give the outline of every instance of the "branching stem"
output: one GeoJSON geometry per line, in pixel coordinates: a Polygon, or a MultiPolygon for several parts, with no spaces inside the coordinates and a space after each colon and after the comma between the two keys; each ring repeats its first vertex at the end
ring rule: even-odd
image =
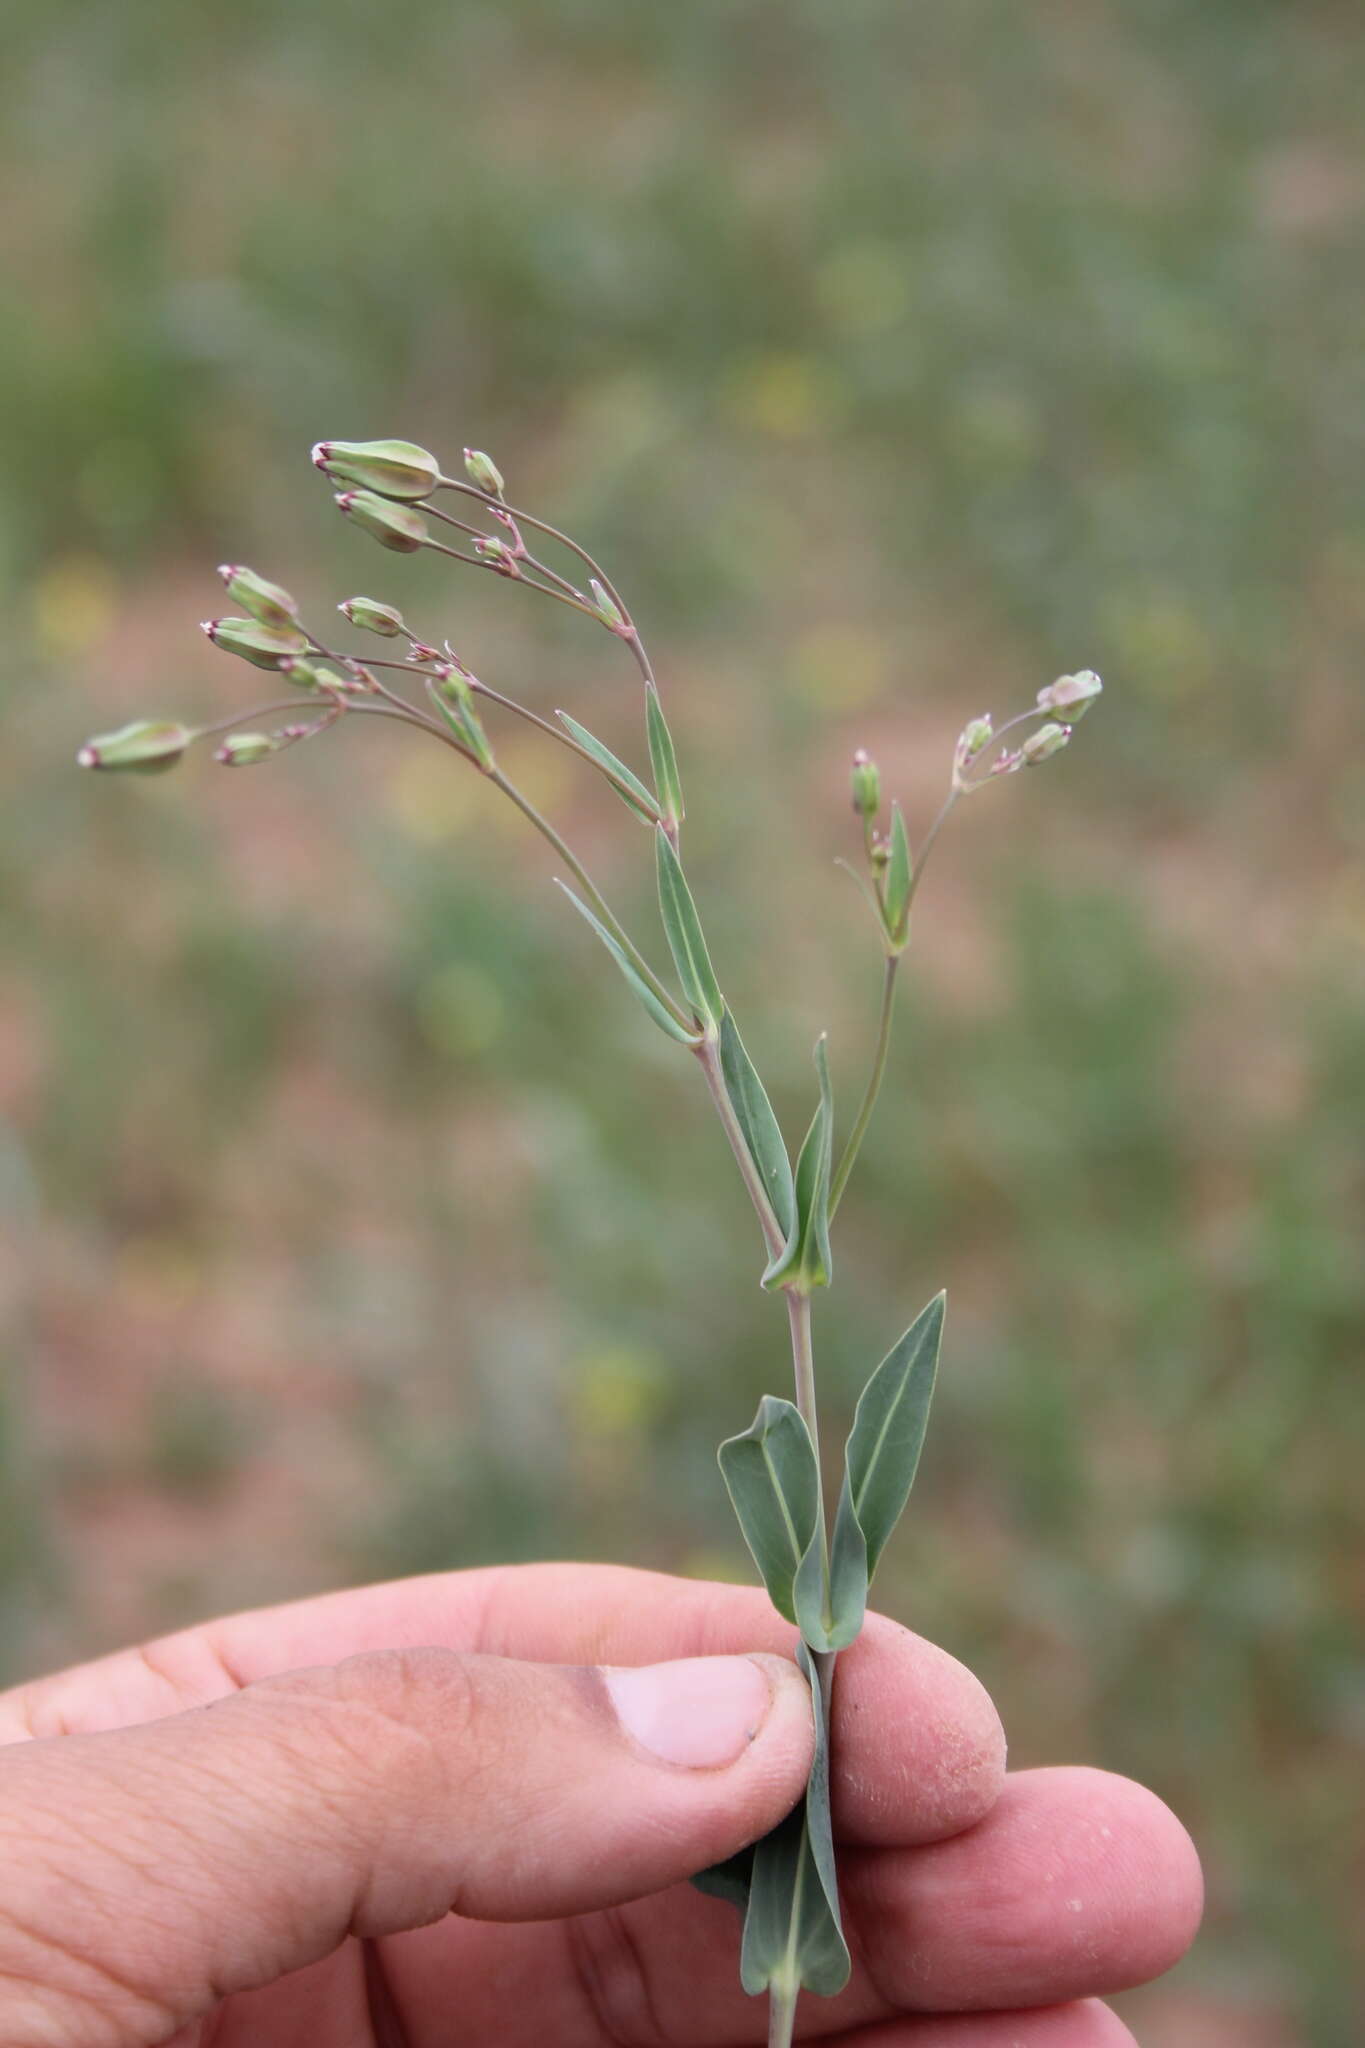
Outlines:
{"type": "Polygon", "coordinates": [[[828,1215],[833,1219],[872,1117],[886,1070],[891,1036],[900,953],[888,953],[885,962],[878,1032],[870,1077],[853,1128],[847,1141],[831,1184],[828,1215]]]}
{"type": "Polygon", "coordinates": [[[694,1049],[719,1119],[728,1139],[746,1189],[757,1213],[769,1253],[774,1256],[783,1249],[786,1240],[729,1097],[721,1070],[718,1041],[708,1033],[694,1049]]]}

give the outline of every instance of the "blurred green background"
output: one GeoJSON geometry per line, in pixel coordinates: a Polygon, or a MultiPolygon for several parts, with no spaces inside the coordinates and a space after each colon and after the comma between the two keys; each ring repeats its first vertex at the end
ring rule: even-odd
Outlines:
{"type": "MultiPolygon", "coordinates": [[[[545,0],[184,10],[140,0],[105,9],[9,0],[0,151],[0,584],[7,625],[0,788],[0,1665],[10,1678],[214,1611],[377,1574],[555,1553],[746,1576],[713,1451],[787,1375],[781,1313],[755,1286],[758,1241],[689,1062],[644,1023],[553,890],[545,851],[450,757],[376,724],[231,778],[201,758],[165,781],[97,783],[71,766],[80,739],[143,712],[223,717],[258,693],[195,627],[224,606],[213,563],[243,559],[298,590],[315,621],[356,589],[399,603],[497,686],[576,713],[639,761],[634,672],[607,637],[489,576],[385,555],[337,518],[306,452],[324,434],[491,448],[519,500],[585,536],[650,628],[690,789],[689,860],[726,987],[790,1131],[809,1113],[811,1039],[828,1026],[845,1114],[861,1086],[879,980],[875,939],[833,857],[853,850],[845,763],[864,743],[923,830],[964,717],[1019,708],[1063,669],[1098,667],[1108,693],[1066,757],[982,795],[944,838],[922,898],[888,1099],[840,1219],[840,1283],[817,1317],[830,1435],[880,1352],[940,1283],[952,1296],[942,1393],[912,1512],[883,1570],[881,1604],[973,1663],[1002,1702],[1020,1765],[1081,1757],[1145,1778],[1196,1832],[1212,1884],[1206,1935],[1166,1985],[1118,2002],[1143,2039],[1196,2048],[1347,2048],[1361,2039],[1362,1454],[1365,780],[1359,659],[1365,616],[1365,21],[1331,0],[1052,0],[1052,4],[545,0]]],[[[506,757],[651,934],[644,837],[606,793],[512,731],[506,757]]]]}

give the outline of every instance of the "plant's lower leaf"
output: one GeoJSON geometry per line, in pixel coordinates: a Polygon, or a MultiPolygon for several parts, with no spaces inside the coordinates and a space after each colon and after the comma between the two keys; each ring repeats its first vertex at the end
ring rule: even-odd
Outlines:
{"type": "Polygon", "coordinates": [[[794,1179],[795,1214],[783,1249],[774,1257],[764,1275],[762,1284],[770,1289],[788,1285],[808,1294],[815,1286],[828,1285],[832,1277],[832,1257],[829,1235],[829,1206],[833,1120],[832,1097],[825,1040],[822,1035],[814,1050],[821,1097],[798,1158],[794,1179]]]}
{"type": "Polygon", "coordinates": [[[872,1374],[859,1399],[846,1448],[846,1472],[835,1523],[834,1556],[856,1554],[856,1532],[861,1534],[865,1548],[867,1580],[871,1579],[881,1553],[907,1501],[913,1483],[927,1425],[940,1348],[946,1297],[941,1292],[925,1309],[872,1374]]]}
{"type": "Polygon", "coordinates": [[[815,1453],[807,1427],[794,1403],[765,1395],[749,1430],[722,1443],[717,1457],[742,1530],[774,1606],[789,1622],[796,1619],[794,1587],[797,1575],[813,1542],[818,1542],[819,1478],[815,1453]]]}
{"type": "Polygon", "coordinates": [[[755,1847],[750,1845],[731,1858],[693,1875],[690,1882],[703,1893],[723,1899],[745,1912],[749,1902],[755,1847]]]}
{"type": "Polygon", "coordinates": [[[746,1144],[785,1238],[790,1235],[796,1215],[792,1169],[781,1131],[762,1083],[745,1048],[728,1008],[721,1020],[719,1045],[722,1074],[727,1095],[742,1129],[746,1144]]]}
{"type": "Polygon", "coordinates": [[[755,1848],[741,1954],[741,1981],[746,1992],[756,1995],[769,1990],[786,1997],[803,1988],[821,1996],[834,1996],[849,1981],[850,1959],[841,1929],[829,1804],[828,1708],[816,1662],[802,1645],[797,1658],[811,1685],[816,1724],[816,1752],[805,1796],[800,1805],[755,1848]]]}
{"type": "Polygon", "coordinates": [[[643,980],[614,936],[572,890],[560,880],[558,885],[585,920],[596,933],[615,961],[628,985],[650,1017],[666,1034],[683,1044],[694,1047],[700,1042],[700,1034],[690,1034],[673,1017],[643,980]]]}

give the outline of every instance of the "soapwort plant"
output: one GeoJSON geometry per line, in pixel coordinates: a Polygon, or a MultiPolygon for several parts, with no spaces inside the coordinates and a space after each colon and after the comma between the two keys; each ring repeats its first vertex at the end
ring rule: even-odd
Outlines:
{"type": "Polygon", "coordinates": [[[213,644],[275,677],[291,694],[198,730],[173,720],[140,721],[89,741],[77,758],[88,768],[149,773],[170,769],[196,740],[217,739],[216,761],[247,767],[358,719],[396,720],[440,744],[499,791],[550,845],[564,870],[558,885],[603,946],[650,1021],[696,1062],[756,1215],[763,1242],[762,1286],[781,1299],[789,1326],[795,1399],[766,1394],[750,1427],[719,1446],[720,1467],[745,1538],[775,1609],[800,1632],[796,1655],[811,1686],[818,1741],[805,1798],[773,1833],[694,1882],[740,1906],[743,1916],[740,1970],[745,1991],[770,1994],[770,2043],[789,2044],[800,1990],[831,1996],[844,1986],[851,1966],[841,1927],[829,1804],[829,1725],[836,1656],[859,1635],[873,1572],[911,1491],[926,1425],[941,1340],[945,1297],[934,1297],[876,1367],[858,1399],[832,1513],[821,1484],[811,1298],[833,1280],[832,1229],[885,1077],[900,969],[927,860],[950,813],[971,793],[1059,753],[1102,686],[1089,670],[1063,677],[1039,691],[1035,704],[997,728],[988,714],[970,719],[954,747],[943,802],[915,850],[899,804],[884,814],[877,766],[861,749],[853,758],[851,795],[860,838],[857,864],[844,863],[865,895],[883,962],[881,1005],[868,1081],[842,1147],[838,1148],[826,1041],[815,1045],[816,1104],[794,1160],[723,992],[684,865],[682,779],[656,673],[636,619],[610,578],[578,541],[508,502],[502,476],[487,454],[466,449],[463,476],[446,476],[434,456],[409,442],[321,442],[313,463],[339,486],[334,502],[350,521],[393,553],[430,550],[567,607],[623,643],[641,683],[649,777],[638,774],[564,709],[549,719],[473,674],[446,640],[415,632],[395,605],[358,595],[338,606],[348,626],[388,644],[388,657],[337,650],[306,623],[290,593],[241,565],[219,569],[237,614],[204,622],[213,644]],[[662,928],[676,979],[658,973],[569,845],[501,766],[490,729],[500,718],[522,719],[604,779],[651,844],[662,928]]]}

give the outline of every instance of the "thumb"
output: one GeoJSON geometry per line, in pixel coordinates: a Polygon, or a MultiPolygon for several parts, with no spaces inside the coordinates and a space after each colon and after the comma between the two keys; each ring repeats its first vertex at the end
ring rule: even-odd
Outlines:
{"type": "Polygon", "coordinates": [[[763,1834],[796,1802],[812,1760],[811,1695],[793,1663],[770,1655],[702,1657],[637,1669],[554,1666],[426,1649],[357,1656],[338,1665],[259,1682],[216,1704],[117,1732],[43,1739],[0,1749],[0,2035],[15,2048],[58,2041],[106,2044],[161,2037],[234,1991],[262,1986],[331,1952],[347,1934],[376,1936],[424,1925],[452,1910],[480,1919],[537,1919],[590,1910],[668,1886],[763,1834]]]}

